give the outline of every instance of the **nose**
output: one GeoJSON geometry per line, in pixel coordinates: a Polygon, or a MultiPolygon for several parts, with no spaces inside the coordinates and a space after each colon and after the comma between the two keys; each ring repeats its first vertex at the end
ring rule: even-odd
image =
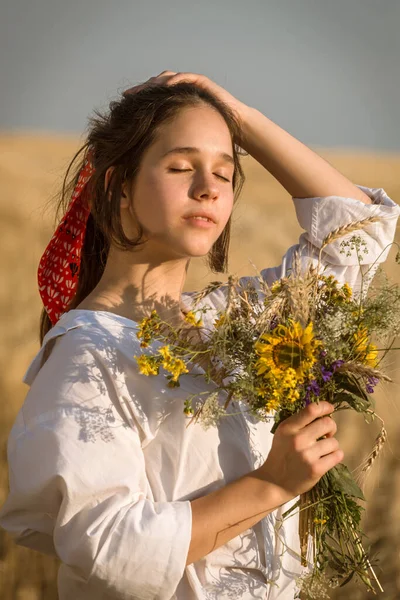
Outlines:
{"type": "Polygon", "coordinates": [[[201,198],[205,197],[216,198],[220,195],[220,186],[216,180],[215,175],[211,174],[204,173],[197,175],[193,184],[192,190],[193,196],[201,198]]]}

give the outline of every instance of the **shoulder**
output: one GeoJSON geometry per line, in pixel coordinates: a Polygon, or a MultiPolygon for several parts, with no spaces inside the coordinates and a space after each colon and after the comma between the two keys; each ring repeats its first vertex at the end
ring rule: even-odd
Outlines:
{"type": "Polygon", "coordinates": [[[140,347],[140,343],[136,335],[136,328],[103,315],[79,315],[66,313],[65,318],[61,318],[45,337],[41,348],[30,364],[22,380],[30,386],[21,409],[22,432],[40,422],[50,424],[54,422],[76,420],[80,421],[89,419],[100,423],[105,419],[122,420],[131,427],[137,426],[132,420],[132,409],[125,415],[126,410],[121,405],[123,399],[128,396],[126,383],[127,379],[135,381],[138,368],[133,356],[140,347]],[[54,345],[46,361],[43,360],[44,353],[50,344],[54,345]]]}
{"type": "Polygon", "coordinates": [[[66,388],[74,382],[74,395],[82,383],[90,384],[101,374],[104,380],[108,373],[117,375],[119,362],[123,361],[124,355],[131,356],[136,348],[140,348],[140,343],[136,335],[137,327],[126,319],[119,319],[114,315],[103,313],[72,311],[64,314],[57,323],[44,337],[41,348],[31,362],[23,378],[23,382],[32,387],[56,391],[61,389],[65,392],[66,388]]]}

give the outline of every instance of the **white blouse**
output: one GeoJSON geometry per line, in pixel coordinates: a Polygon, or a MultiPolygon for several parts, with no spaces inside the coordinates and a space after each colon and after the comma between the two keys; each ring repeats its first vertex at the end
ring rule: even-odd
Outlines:
{"type": "MultiPolygon", "coordinates": [[[[241,599],[292,600],[296,593],[295,579],[302,571],[299,560],[298,513],[282,522],[280,515],[299,499],[293,499],[227,543],[186,567],[192,525],[191,500],[207,494],[259,467],[266,459],[272,444],[271,423],[258,422],[245,411],[246,406],[233,401],[228,409],[234,414],[205,431],[200,423],[187,425],[189,417],[183,414],[184,399],[191,393],[215,389],[215,384],[191,375],[205,372],[195,364],[192,373],[181,375],[179,388],[168,388],[162,368],[158,376],[140,376],[135,356],[141,353],[137,322],[108,312],[77,309],[66,312],[44,338],[42,347],[31,363],[23,379],[30,387],[8,437],[9,494],[0,512],[0,524],[20,545],[59,556],[58,590],[60,600],[210,600],[241,599]],[[55,345],[47,361],[41,365],[46,344],[55,338],[55,345]]],[[[367,243],[368,254],[362,254],[361,267],[354,252],[350,257],[340,253],[340,239],[327,246],[321,260],[326,272],[358,289],[362,275],[373,261],[385,262],[393,240],[400,207],[381,189],[359,187],[375,202],[369,206],[356,199],[337,197],[293,198],[297,219],[304,230],[297,244],[287,249],[280,266],[261,270],[268,284],[284,276],[296,250],[316,263],[321,242],[331,229],[374,214],[385,218],[358,232],[367,243]]],[[[206,296],[199,304],[213,307],[202,318],[208,329],[226,305],[226,286],[206,296]]],[[[182,304],[190,309],[192,292],[182,294],[182,304]]],[[[152,350],[162,343],[154,342],[152,350]]]]}

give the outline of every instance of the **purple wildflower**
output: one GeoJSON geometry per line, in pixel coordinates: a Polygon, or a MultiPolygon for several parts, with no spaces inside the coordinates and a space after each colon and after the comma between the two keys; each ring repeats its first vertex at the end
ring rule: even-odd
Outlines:
{"type": "Polygon", "coordinates": [[[322,350],[320,353],[320,357],[325,357],[327,355],[327,351],[326,350],[322,350]]]}
{"type": "Polygon", "coordinates": [[[368,381],[366,385],[366,391],[371,394],[374,393],[374,388],[377,384],[379,382],[379,378],[373,377],[368,377],[368,381]]]}
{"type": "Polygon", "coordinates": [[[331,367],[335,372],[343,363],[344,365],[344,360],[339,359],[339,360],[334,361],[331,366],[331,367]]]}
{"type": "Polygon", "coordinates": [[[326,382],[330,380],[333,374],[333,372],[329,370],[325,369],[325,368],[322,364],[321,367],[321,373],[323,381],[326,382]]]}
{"type": "Polygon", "coordinates": [[[320,388],[316,380],[312,380],[311,384],[306,388],[309,389],[317,396],[319,396],[320,392],[320,388]]]}
{"type": "Polygon", "coordinates": [[[312,380],[310,384],[311,385],[308,385],[306,389],[305,400],[306,405],[310,404],[311,400],[310,399],[311,392],[312,393],[316,396],[320,396],[320,388],[316,380],[312,380]]]}

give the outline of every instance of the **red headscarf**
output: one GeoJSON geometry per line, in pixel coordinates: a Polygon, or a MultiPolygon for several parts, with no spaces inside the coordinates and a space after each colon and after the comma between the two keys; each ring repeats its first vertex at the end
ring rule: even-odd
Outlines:
{"type": "Polygon", "coordinates": [[[46,311],[53,325],[57,323],[60,317],[66,310],[76,291],[80,269],[81,257],[81,251],[84,240],[87,220],[91,209],[85,201],[87,197],[87,184],[94,172],[93,160],[93,153],[91,149],[79,174],[78,180],[73,192],[68,210],[56,230],[41,258],[38,269],[38,288],[46,311]]]}

